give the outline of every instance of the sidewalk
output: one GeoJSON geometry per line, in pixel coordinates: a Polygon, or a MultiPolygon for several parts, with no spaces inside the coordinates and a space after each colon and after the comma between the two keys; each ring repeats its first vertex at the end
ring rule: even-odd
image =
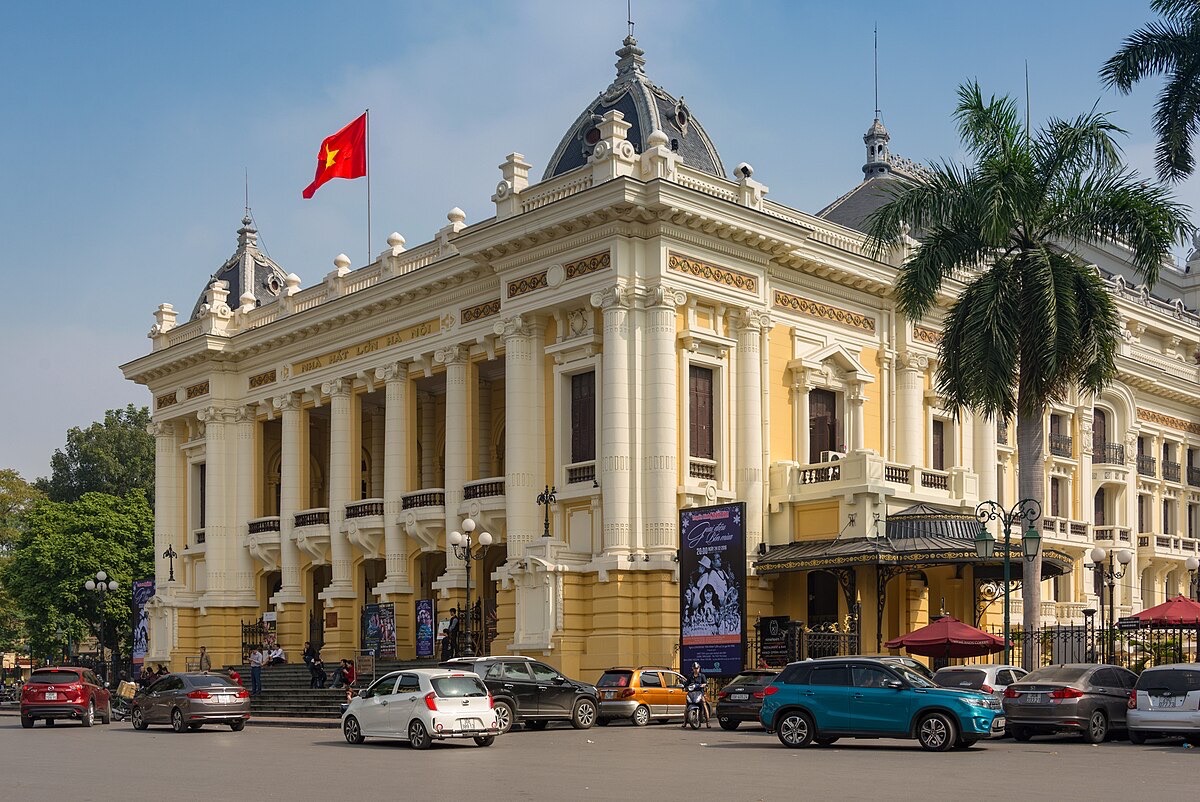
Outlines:
{"type": "MultiPolygon", "coordinates": [[[[340,729],[340,720],[328,718],[252,717],[246,722],[250,726],[320,729],[340,729]]],[[[0,717],[20,717],[19,706],[11,704],[0,704],[0,717]]],[[[126,722],[112,722],[118,726],[131,726],[126,722]]]]}

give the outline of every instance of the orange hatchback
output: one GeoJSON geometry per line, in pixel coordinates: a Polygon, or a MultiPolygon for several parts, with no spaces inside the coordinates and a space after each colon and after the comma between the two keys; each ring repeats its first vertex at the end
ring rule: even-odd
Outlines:
{"type": "Polygon", "coordinates": [[[671,720],[682,720],[686,709],[685,679],[682,675],[668,668],[648,666],[633,668],[616,667],[604,672],[597,685],[600,697],[597,725],[606,725],[614,719],[629,719],[637,726],[646,726],[652,719],[664,723],[671,720]]]}

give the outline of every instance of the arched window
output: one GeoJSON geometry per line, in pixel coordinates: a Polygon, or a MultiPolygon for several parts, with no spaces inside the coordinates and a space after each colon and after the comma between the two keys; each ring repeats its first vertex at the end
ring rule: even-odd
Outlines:
{"type": "Polygon", "coordinates": [[[1107,525],[1106,516],[1106,493],[1102,486],[1096,493],[1094,499],[1094,509],[1093,524],[1096,526],[1103,526],[1107,525]]]}

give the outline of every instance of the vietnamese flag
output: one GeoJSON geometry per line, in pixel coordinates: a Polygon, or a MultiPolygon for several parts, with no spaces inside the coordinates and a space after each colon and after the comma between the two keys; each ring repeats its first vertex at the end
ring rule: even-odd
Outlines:
{"type": "Polygon", "coordinates": [[[303,192],[303,198],[310,199],[318,188],[333,178],[353,179],[367,175],[367,113],[364,114],[322,142],[317,158],[317,167],[314,180],[303,192]]]}

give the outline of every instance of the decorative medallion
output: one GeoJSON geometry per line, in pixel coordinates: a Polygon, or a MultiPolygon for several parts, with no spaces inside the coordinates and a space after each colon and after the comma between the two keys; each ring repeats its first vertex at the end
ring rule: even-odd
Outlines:
{"type": "Polygon", "coordinates": [[[271,370],[249,377],[249,389],[253,389],[277,382],[277,373],[275,369],[271,369],[271,370]]]}
{"type": "Polygon", "coordinates": [[[547,277],[547,272],[544,270],[538,273],[515,280],[508,283],[507,292],[507,297],[511,299],[548,286],[547,277]]]}
{"type": "Polygon", "coordinates": [[[1200,435],[1200,423],[1192,422],[1142,408],[1137,408],[1137,419],[1155,424],[1194,434],[1200,435]]]}
{"type": "Polygon", "coordinates": [[[672,252],[668,256],[668,269],[688,274],[706,281],[723,285],[744,292],[757,293],[757,279],[751,275],[672,252]]]}
{"type": "Polygon", "coordinates": [[[209,393],[209,383],[207,380],[186,388],[186,398],[189,400],[209,393]]]}
{"type": "Polygon", "coordinates": [[[874,333],[876,329],[876,322],[874,318],[858,313],[824,304],[777,290],[774,297],[774,305],[843,325],[874,333]]]}
{"type": "Polygon", "coordinates": [[[913,331],[913,336],[915,340],[936,346],[940,344],[943,338],[943,333],[934,330],[918,326],[914,326],[913,331]]]}
{"type": "Polygon", "coordinates": [[[612,266],[610,252],[607,251],[587,257],[562,265],[567,281],[585,275],[607,269],[612,266]]]}
{"type": "Polygon", "coordinates": [[[176,392],[170,392],[156,397],[155,400],[156,409],[160,409],[174,405],[178,402],[178,396],[176,392]]]}
{"type": "Polygon", "coordinates": [[[499,314],[501,306],[501,299],[495,299],[495,300],[462,309],[460,313],[461,324],[467,324],[488,317],[499,314]]]}

